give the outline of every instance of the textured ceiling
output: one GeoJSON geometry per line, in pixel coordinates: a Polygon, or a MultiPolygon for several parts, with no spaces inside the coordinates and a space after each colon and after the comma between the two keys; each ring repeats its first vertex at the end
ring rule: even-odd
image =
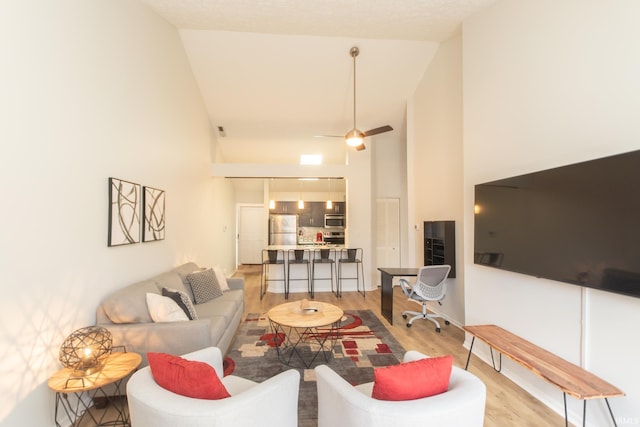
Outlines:
{"type": "Polygon", "coordinates": [[[496,0],[141,0],[178,29],[213,126],[224,126],[225,135],[217,140],[224,161],[246,163],[297,163],[300,154],[323,154],[325,163],[345,163],[349,152],[340,138],[317,138],[316,135],[344,135],[353,126],[353,63],[348,51],[353,45],[360,48],[357,64],[357,127],[363,131],[387,124],[394,127],[394,131],[368,138],[365,144],[400,144],[404,136],[405,108],[438,48],[439,43],[457,33],[464,18],[489,5],[496,0]]]}

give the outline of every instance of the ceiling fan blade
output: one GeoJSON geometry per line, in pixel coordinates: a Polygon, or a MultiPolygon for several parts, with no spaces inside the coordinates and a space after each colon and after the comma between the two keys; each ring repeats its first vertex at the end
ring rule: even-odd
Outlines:
{"type": "Polygon", "coordinates": [[[364,133],[365,137],[371,136],[390,131],[394,130],[391,126],[387,125],[384,126],[380,127],[366,131],[364,133]]]}
{"type": "Polygon", "coordinates": [[[367,148],[366,147],[364,143],[364,141],[363,143],[359,145],[354,147],[357,151],[361,151],[367,148]]]}

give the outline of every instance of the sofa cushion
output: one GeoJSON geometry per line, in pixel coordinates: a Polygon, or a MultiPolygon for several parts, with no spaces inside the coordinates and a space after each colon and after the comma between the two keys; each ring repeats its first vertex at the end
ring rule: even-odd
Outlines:
{"type": "Polygon", "coordinates": [[[236,303],[231,299],[221,297],[209,301],[205,303],[196,305],[195,308],[200,319],[201,318],[209,318],[215,316],[219,316],[224,318],[226,323],[230,324],[238,309],[236,303]]]}
{"type": "Polygon", "coordinates": [[[185,313],[190,320],[194,320],[198,319],[198,317],[192,302],[186,292],[170,288],[162,288],[162,295],[170,298],[175,301],[178,305],[185,313]]]}
{"type": "Polygon", "coordinates": [[[230,397],[230,395],[211,365],[203,362],[187,360],[180,357],[162,353],[158,353],[148,352],[147,356],[152,375],[157,383],[162,387],[174,393],[193,398],[215,400],[230,397]]]}
{"type": "Polygon", "coordinates": [[[190,296],[191,300],[195,302],[191,289],[191,287],[187,279],[187,275],[196,271],[202,270],[198,265],[192,262],[188,262],[172,269],[173,272],[176,272],[181,279],[188,295],[190,296]]]}
{"type": "Polygon", "coordinates": [[[207,269],[205,270],[191,273],[187,275],[187,279],[191,287],[194,298],[194,303],[199,304],[206,302],[223,295],[223,293],[217,280],[217,277],[212,269],[207,269]]]}
{"type": "Polygon", "coordinates": [[[102,305],[105,313],[113,323],[148,323],[152,322],[147,306],[146,299],[146,293],[153,293],[160,294],[160,290],[157,286],[154,280],[150,279],[130,285],[114,292],[105,299],[102,305]]]}
{"type": "Polygon", "coordinates": [[[160,290],[164,288],[171,289],[187,293],[190,296],[185,286],[180,277],[174,270],[150,278],[155,281],[157,286],[160,290]]]}
{"type": "Polygon", "coordinates": [[[222,291],[225,292],[229,290],[230,289],[223,271],[221,267],[217,266],[212,267],[212,268],[216,276],[218,282],[222,291]]]}
{"type": "Polygon", "coordinates": [[[155,322],[165,322],[186,321],[190,320],[187,315],[182,308],[181,309],[174,300],[168,297],[153,293],[147,293],[146,296],[147,304],[151,319],[155,322]]]}
{"type": "Polygon", "coordinates": [[[244,311],[244,291],[241,289],[230,289],[230,291],[225,292],[221,299],[225,301],[233,301],[236,306],[239,310],[244,311]]]}
{"type": "Polygon", "coordinates": [[[218,344],[228,331],[229,324],[223,316],[212,316],[208,318],[209,322],[209,337],[211,342],[218,344]]]}
{"type": "Polygon", "coordinates": [[[441,357],[427,358],[374,369],[374,381],[372,397],[381,400],[391,400],[396,401],[417,399],[427,397],[447,391],[452,368],[453,359],[451,355],[441,357]]]}

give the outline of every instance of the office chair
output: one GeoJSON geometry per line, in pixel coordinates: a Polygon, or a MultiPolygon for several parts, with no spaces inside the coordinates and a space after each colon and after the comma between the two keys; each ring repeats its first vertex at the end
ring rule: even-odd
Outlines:
{"type": "MultiPolygon", "coordinates": [[[[443,318],[443,316],[438,314],[431,314],[427,313],[427,303],[430,301],[436,301],[440,305],[445,296],[447,288],[447,284],[446,280],[451,268],[449,265],[433,265],[421,267],[418,273],[416,283],[412,286],[404,279],[399,280],[403,293],[412,301],[422,305],[422,312],[410,311],[403,311],[402,316],[405,320],[410,315],[414,315],[405,326],[411,327],[414,320],[419,319],[426,319],[432,321],[436,326],[436,333],[441,331],[440,325],[436,318],[443,318]]],[[[449,321],[445,319],[445,324],[448,325],[449,321]]]]}

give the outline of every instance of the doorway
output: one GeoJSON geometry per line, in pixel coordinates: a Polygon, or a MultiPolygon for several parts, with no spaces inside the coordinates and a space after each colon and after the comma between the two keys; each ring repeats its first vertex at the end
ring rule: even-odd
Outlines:
{"type": "Polygon", "coordinates": [[[238,257],[237,261],[238,265],[247,264],[261,264],[262,250],[267,247],[267,219],[265,205],[239,205],[238,210],[238,231],[237,235],[238,243],[238,257]]]}
{"type": "Polygon", "coordinates": [[[397,268],[401,266],[400,241],[400,202],[399,198],[381,198],[376,200],[376,234],[375,232],[376,261],[377,267],[397,268]]]}

